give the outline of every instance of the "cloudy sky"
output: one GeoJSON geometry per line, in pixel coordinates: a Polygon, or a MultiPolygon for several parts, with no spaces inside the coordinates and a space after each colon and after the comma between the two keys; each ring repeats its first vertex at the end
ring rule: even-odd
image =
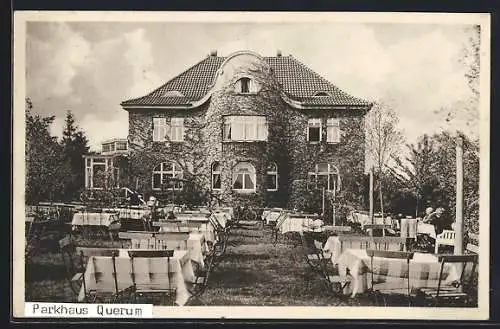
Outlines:
{"type": "Polygon", "coordinates": [[[470,27],[465,25],[317,23],[174,23],[66,22],[30,22],[27,26],[26,71],[26,91],[38,113],[57,116],[52,129],[54,135],[61,135],[65,112],[70,109],[75,115],[79,126],[85,131],[93,148],[97,149],[101,140],[114,137],[126,137],[128,128],[127,113],[119,106],[120,102],[130,98],[144,95],[205,57],[215,48],[221,57],[242,49],[254,50],[264,56],[274,56],[279,48],[285,56],[291,54],[348,93],[372,101],[382,101],[393,107],[400,117],[400,126],[409,141],[414,141],[418,135],[452,128],[464,130],[470,135],[477,136],[477,125],[470,112],[462,110],[472,95],[465,76],[468,67],[461,60],[469,43],[470,27]]]}

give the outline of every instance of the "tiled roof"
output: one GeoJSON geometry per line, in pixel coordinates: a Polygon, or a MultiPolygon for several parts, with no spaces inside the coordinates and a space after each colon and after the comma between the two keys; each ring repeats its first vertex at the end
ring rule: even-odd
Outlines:
{"type": "MultiPolygon", "coordinates": [[[[371,103],[352,96],[344,92],[327,80],[291,56],[280,56],[278,57],[264,57],[272,69],[283,90],[289,98],[304,105],[317,106],[333,106],[338,105],[365,106],[371,103]],[[313,96],[319,92],[326,92],[328,96],[313,96]]],[[[200,100],[208,93],[216,72],[224,61],[225,57],[209,56],[169,81],[154,91],[142,97],[125,101],[121,105],[171,105],[188,106],[193,102],[200,100]],[[171,91],[179,92],[184,96],[172,97],[171,91]]]]}

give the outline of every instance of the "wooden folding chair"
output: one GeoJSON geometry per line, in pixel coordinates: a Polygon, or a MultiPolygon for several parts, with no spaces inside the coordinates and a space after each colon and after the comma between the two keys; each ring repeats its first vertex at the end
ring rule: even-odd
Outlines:
{"type": "Polygon", "coordinates": [[[471,254],[469,255],[439,255],[438,260],[440,263],[440,270],[438,284],[437,288],[433,287],[427,287],[418,289],[419,293],[423,294],[424,302],[430,302],[430,305],[435,306],[442,306],[444,301],[447,301],[453,303],[460,301],[462,301],[464,305],[468,305],[473,296],[471,296],[471,289],[474,283],[474,275],[478,261],[478,254],[471,254]],[[451,286],[443,286],[443,277],[445,264],[449,264],[458,265],[461,270],[460,278],[458,282],[453,282],[451,286]],[[468,263],[472,265],[468,280],[465,276],[468,263]]]}
{"type": "Polygon", "coordinates": [[[189,232],[169,232],[165,233],[158,234],[153,237],[155,245],[153,249],[167,250],[171,249],[173,250],[177,249],[178,250],[188,250],[187,243],[188,238],[189,240],[189,232]]]}
{"type": "Polygon", "coordinates": [[[374,236],[374,231],[377,230],[381,230],[382,232],[382,236],[385,237],[386,233],[385,233],[387,229],[391,229],[392,227],[391,225],[383,224],[366,224],[363,226],[363,230],[366,232],[366,231],[370,230],[369,236],[374,236]]]}
{"type": "Polygon", "coordinates": [[[130,290],[128,288],[120,289],[118,281],[116,262],[116,258],[118,255],[118,251],[110,249],[98,250],[98,248],[91,248],[87,249],[79,249],[82,260],[86,255],[92,263],[95,270],[94,276],[95,282],[91,290],[87,287],[91,284],[85,282],[85,275],[83,279],[83,284],[85,297],[85,301],[93,303],[97,302],[104,303],[108,302],[113,303],[117,303],[121,302],[123,292],[130,290]]]}
{"type": "Polygon", "coordinates": [[[61,255],[66,271],[66,278],[71,290],[77,297],[84,281],[83,278],[86,264],[82,262],[82,260],[76,253],[76,247],[70,236],[66,236],[66,237],[60,240],[59,244],[61,255]]]}
{"type": "Polygon", "coordinates": [[[160,305],[167,305],[167,300],[171,299],[172,305],[176,304],[175,303],[176,288],[172,287],[170,275],[170,258],[172,258],[175,250],[169,249],[167,250],[142,250],[128,251],[131,265],[131,274],[133,285],[134,296],[133,294],[134,303],[137,303],[137,299],[145,297],[154,300],[154,297],[160,295],[161,299],[160,305]],[[165,267],[157,273],[151,274],[151,268],[148,268],[148,271],[139,271],[145,267],[156,266],[154,265],[165,267]],[[156,261],[160,258],[167,258],[165,263],[156,261]],[[167,281],[165,286],[164,287],[165,281],[167,281]]]}
{"type": "Polygon", "coordinates": [[[413,252],[396,251],[378,250],[368,249],[366,252],[370,260],[370,264],[371,286],[369,292],[375,300],[375,303],[378,304],[378,297],[381,296],[384,302],[384,306],[387,306],[387,295],[406,295],[408,299],[408,304],[411,305],[410,269],[410,260],[413,259],[413,252]],[[375,289],[375,284],[374,277],[375,271],[373,258],[376,257],[390,259],[398,259],[406,261],[406,272],[403,278],[407,281],[407,287],[393,287],[394,283],[389,282],[379,283],[377,285],[377,289],[375,289]]]}
{"type": "Polygon", "coordinates": [[[455,231],[451,230],[442,230],[444,231],[436,236],[435,245],[435,254],[438,254],[439,250],[439,246],[445,245],[448,246],[454,246],[455,240],[455,231]]]}
{"type": "Polygon", "coordinates": [[[330,226],[324,225],[326,226],[323,226],[324,231],[331,234],[343,234],[352,232],[352,227],[348,226],[330,226]]]}
{"type": "Polygon", "coordinates": [[[277,219],[276,224],[273,228],[274,244],[276,244],[278,240],[279,232],[283,224],[288,217],[289,215],[287,212],[283,211],[282,211],[277,219]]]}
{"type": "Polygon", "coordinates": [[[406,245],[406,238],[398,237],[373,237],[372,240],[372,244],[371,248],[376,250],[395,251],[405,251],[406,245]]]}

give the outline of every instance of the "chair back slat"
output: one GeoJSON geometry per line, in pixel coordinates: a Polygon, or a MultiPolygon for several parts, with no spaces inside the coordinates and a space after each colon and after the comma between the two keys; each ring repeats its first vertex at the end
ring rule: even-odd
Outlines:
{"type": "Polygon", "coordinates": [[[478,259],[478,255],[438,255],[438,261],[444,263],[469,263],[477,262],[478,259]]]}
{"type": "Polygon", "coordinates": [[[173,257],[174,251],[173,249],[169,249],[165,250],[129,250],[128,253],[129,257],[138,258],[148,258],[169,257],[173,257]]]}
{"type": "Polygon", "coordinates": [[[86,247],[76,247],[76,251],[78,255],[82,255],[85,257],[98,256],[107,257],[116,256],[119,254],[119,250],[111,248],[106,248],[86,247]]]}
{"type": "Polygon", "coordinates": [[[412,252],[397,251],[393,251],[379,250],[370,249],[366,251],[366,252],[369,257],[378,257],[383,258],[400,259],[409,260],[413,259],[414,253],[412,252]]]}
{"type": "Polygon", "coordinates": [[[406,243],[406,238],[398,237],[373,237],[372,240],[374,249],[381,250],[397,251],[401,251],[403,250],[406,243]]]}

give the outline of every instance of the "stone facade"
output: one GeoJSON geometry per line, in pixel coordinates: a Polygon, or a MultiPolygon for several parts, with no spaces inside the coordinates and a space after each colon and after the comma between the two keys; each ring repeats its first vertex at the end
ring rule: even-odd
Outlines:
{"type": "Polygon", "coordinates": [[[211,193],[225,204],[233,205],[238,201],[243,201],[255,206],[273,206],[286,207],[291,205],[298,192],[294,190],[299,180],[307,181],[309,171],[313,171],[316,164],[322,162],[331,164],[338,168],[342,183],[341,189],[352,188],[349,177],[363,178],[365,147],[363,121],[367,109],[302,109],[293,107],[283,99],[283,93],[271,70],[255,56],[247,55],[230,61],[218,72],[209,98],[201,104],[193,108],[174,109],[129,108],[129,131],[131,184],[147,195],[154,194],[152,187],[152,173],[155,167],[162,162],[177,162],[184,172],[184,178],[190,177],[197,180],[200,188],[211,192],[211,166],[217,161],[221,166],[221,189],[211,193]],[[223,137],[224,117],[230,115],[266,116],[268,132],[266,141],[226,141],[223,137]],[[184,142],[153,142],[153,117],[184,117],[185,133],[184,142]],[[255,191],[241,193],[233,190],[233,167],[240,162],[250,162],[255,169],[255,191]],[[339,143],[333,144],[326,143],[326,122],[327,118],[339,118],[341,138],[339,143]],[[322,118],[322,141],[314,144],[307,140],[308,118],[322,118]],[[278,171],[278,187],[276,191],[268,191],[265,185],[268,165],[272,162],[276,163],[278,171]],[[235,89],[235,82],[242,77],[250,79],[255,90],[243,94],[235,89]]]}

